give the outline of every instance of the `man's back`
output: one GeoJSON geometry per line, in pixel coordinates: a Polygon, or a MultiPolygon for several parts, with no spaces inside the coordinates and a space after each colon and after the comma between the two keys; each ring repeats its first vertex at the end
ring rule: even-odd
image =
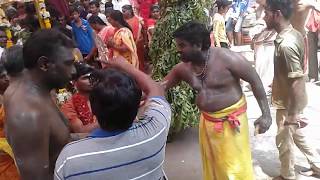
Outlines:
{"type": "Polygon", "coordinates": [[[69,131],[66,125],[63,121],[63,117],[55,107],[49,95],[48,97],[40,96],[38,89],[33,89],[29,82],[23,79],[18,79],[9,86],[5,94],[6,126],[6,135],[15,155],[17,166],[19,167],[20,173],[26,174],[30,174],[30,177],[23,177],[33,179],[33,174],[28,171],[31,170],[37,170],[48,173],[46,176],[44,173],[42,177],[47,177],[48,179],[52,179],[55,162],[63,146],[69,142],[69,131]],[[21,158],[28,159],[28,161],[21,161],[21,158]],[[42,159],[41,163],[38,159],[42,159]]]}
{"type": "Polygon", "coordinates": [[[171,114],[170,106],[164,99],[164,97],[155,97],[150,99],[143,117],[139,122],[133,124],[133,126],[126,131],[106,131],[99,129],[92,133],[88,138],[69,144],[64,148],[59,157],[56,164],[55,175],[55,179],[98,179],[122,180],[131,179],[158,180],[163,177],[162,165],[164,161],[165,151],[165,145],[168,132],[170,126],[171,114]]]}

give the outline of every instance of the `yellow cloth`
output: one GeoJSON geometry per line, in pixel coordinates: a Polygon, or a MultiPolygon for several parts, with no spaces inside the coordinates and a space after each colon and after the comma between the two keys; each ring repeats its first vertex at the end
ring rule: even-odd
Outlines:
{"type": "Polygon", "coordinates": [[[220,47],[220,43],[223,42],[229,44],[229,42],[226,33],[225,21],[223,16],[221,14],[217,13],[216,13],[213,18],[213,29],[214,39],[217,46],[220,47]]]}
{"type": "Polygon", "coordinates": [[[125,52],[120,52],[114,49],[113,48],[114,57],[123,56],[129,63],[133,65],[138,69],[139,67],[139,63],[137,54],[137,50],[135,42],[133,36],[132,32],[127,28],[120,28],[114,35],[114,42],[116,46],[120,46],[124,44],[130,50],[125,52]]]}
{"type": "MultiPolygon", "coordinates": [[[[212,122],[205,120],[203,115],[201,115],[199,129],[199,137],[200,149],[202,157],[203,171],[203,180],[252,180],[254,179],[251,155],[249,139],[248,124],[247,114],[244,113],[238,116],[240,123],[240,134],[235,129],[231,128],[229,122],[225,121],[223,124],[223,132],[219,132],[215,131],[214,126],[215,122],[212,122]]],[[[236,112],[239,108],[243,107],[246,103],[245,97],[242,97],[238,102],[231,106],[220,111],[209,113],[213,118],[222,118],[227,116],[232,113],[236,112]]]]}

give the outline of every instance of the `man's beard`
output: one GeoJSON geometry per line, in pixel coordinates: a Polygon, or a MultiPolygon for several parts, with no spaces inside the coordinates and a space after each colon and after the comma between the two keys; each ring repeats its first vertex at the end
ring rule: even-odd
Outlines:
{"type": "Polygon", "coordinates": [[[201,58],[202,60],[202,52],[198,50],[193,50],[195,51],[190,51],[186,53],[181,53],[181,61],[184,62],[188,62],[197,63],[201,58]]]}

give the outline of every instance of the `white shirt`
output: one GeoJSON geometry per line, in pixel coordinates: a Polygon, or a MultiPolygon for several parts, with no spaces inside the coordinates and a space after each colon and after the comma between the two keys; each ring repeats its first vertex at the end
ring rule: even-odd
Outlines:
{"type": "Polygon", "coordinates": [[[3,53],[5,49],[1,47],[0,48],[0,58],[1,60],[2,53],[3,53]]]}
{"type": "Polygon", "coordinates": [[[122,7],[125,5],[131,5],[131,2],[128,0],[112,0],[112,3],[114,7],[114,10],[118,10],[122,12],[122,7]]]}
{"type": "MultiPolygon", "coordinates": [[[[107,25],[108,23],[107,19],[105,15],[101,13],[98,13],[98,17],[100,17],[103,22],[107,25]]],[[[86,18],[87,18],[88,21],[89,19],[92,15],[92,13],[89,13],[86,18]]]]}

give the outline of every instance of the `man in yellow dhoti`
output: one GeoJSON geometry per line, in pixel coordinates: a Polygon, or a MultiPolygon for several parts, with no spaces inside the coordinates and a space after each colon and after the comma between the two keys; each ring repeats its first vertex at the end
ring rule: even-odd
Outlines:
{"type": "Polygon", "coordinates": [[[203,165],[203,174],[204,180],[254,180],[249,140],[248,123],[246,112],[246,102],[240,84],[240,78],[249,82],[262,112],[262,116],[254,122],[259,133],[263,133],[267,131],[271,124],[271,116],[265,92],[262,83],[253,67],[248,63],[244,57],[227,49],[217,48],[210,48],[210,34],[205,25],[195,22],[189,22],[184,25],[175,31],[173,35],[176,41],[178,51],[181,55],[182,62],[175,66],[171,72],[164,79],[163,85],[167,90],[182,81],[187,82],[197,93],[196,103],[201,111],[199,139],[203,165]]]}

